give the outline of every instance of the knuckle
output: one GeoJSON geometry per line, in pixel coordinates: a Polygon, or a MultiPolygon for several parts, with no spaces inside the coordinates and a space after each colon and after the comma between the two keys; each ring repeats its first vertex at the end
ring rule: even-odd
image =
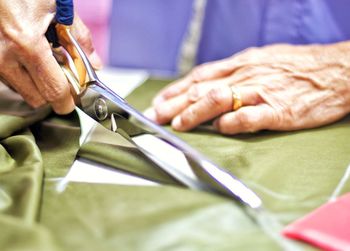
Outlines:
{"type": "Polygon", "coordinates": [[[7,51],[11,51],[23,56],[35,55],[37,53],[41,52],[43,48],[42,47],[43,36],[38,35],[38,33],[29,28],[25,27],[16,28],[8,26],[1,28],[1,40],[6,41],[6,45],[7,51]]]}
{"type": "Polygon", "coordinates": [[[221,88],[217,88],[209,91],[207,95],[207,99],[209,106],[209,108],[214,108],[221,107],[221,102],[223,99],[223,95],[222,90],[221,88]]]}
{"type": "Polygon", "coordinates": [[[20,33],[17,29],[13,29],[13,27],[7,26],[3,26],[5,27],[1,27],[1,35],[2,39],[8,42],[11,41],[17,41],[21,34],[20,33]]]}
{"type": "Polygon", "coordinates": [[[69,90],[67,90],[67,86],[63,85],[53,85],[49,86],[46,86],[42,93],[42,94],[45,99],[46,100],[51,103],[56,101],[61,100],[66,96],[69,90]]]}
{"type": "Polygon", "coordinates": [[[191,86],[188,91],[188,98],[189,100],[194,102],[198,100],[200,95],[199,92],[198,86],[194,85],[195,86],[191,86]]]}
{"type": "Polygon", "coordinates": [[[201,82],[204,78],[204,74],[206,70],[206,65],[204,64],[197,66],[191,71],[190,76],[191,80],[196,83],[201,82]]]}
{"type": "MultiPolygon", "coordinates": [[[[9,46],[12,51],[15,51],[21,55],[27,57],[34,55],[37,50],[39,42],[39,38],[33,34],[21,33],[22,34],[18,34],[18,36],[11,39],[10,46],[9,46]]],[[[42,51],[42,48],[40,48],[40,51],[42,51]]]]}
{"type": "Polygon", "coordinates": [[[293,113],[291,109],[287,107],[282,107],[279,109],[273,109],[271,114],[270,123],[269,122],[270,126],[268,129],[284,129],[288,124],[288,126],[293,124],[294,122],[293,113]]]}
{"type": "Polygon", "coordinates": [[[252,120],[248,114],[244,113],[237,113],[237,114],[236,118],[239,124],[243,131],[254,131],[255,129],[254,124],[252,120]]]}
{"type": "Polygon", "coordinates": [[[295,114],[296,116],[295,110],[294,108],[286,105],[283,105],[279,110],[278,114],[283,114],[285,118],[285,119],[290,120],[294,120],[296,118],[295,114]]]}

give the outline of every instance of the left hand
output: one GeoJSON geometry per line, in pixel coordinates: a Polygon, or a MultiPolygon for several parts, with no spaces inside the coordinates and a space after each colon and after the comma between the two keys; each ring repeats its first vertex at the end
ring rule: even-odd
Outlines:
{"type": "Polygon", "coordinates": [[[319,45],[297,46],[283,44],[249,49],[231,57],[220,61],[205,64],[195,68],[191,73],[162,90],[153,101],[154,107],[146,112],[146,116],[160,124],[171,122],[172,127],[176,130],[185,131],[192,129],[206,121],[216,118],[213,124],[220,133],[227,134],[235,134],[245,132],[253,132],[265,129],[286,131],[317,127],[336,121],[343,117],[350,112],[350,41],[331,45],[319,45]],[[233,101],[231,87],[241,96],[243,107],[235,111],[231,111],[233,101]]]}

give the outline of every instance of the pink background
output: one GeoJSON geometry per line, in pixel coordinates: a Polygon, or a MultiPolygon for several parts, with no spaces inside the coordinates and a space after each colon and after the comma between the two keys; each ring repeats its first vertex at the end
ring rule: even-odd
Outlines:
{"type": "Polygon", "coordinates": [[[109,36],[109,20],[112,2],[112,0],[102,0],[94,1],[78,0],[74,1],[76,11],[80,17],[88,27],[92,33],[94,45],[99,55],[104,63],[108,63],[108,58],[109,36]]]}

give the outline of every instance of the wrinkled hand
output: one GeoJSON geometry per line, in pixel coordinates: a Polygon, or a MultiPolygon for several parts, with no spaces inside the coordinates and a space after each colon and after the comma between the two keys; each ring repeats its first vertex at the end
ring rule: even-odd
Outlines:
{"type": "Polygon", "coordinates": [[[205,64],[195,68],[190,74],[163,89],[153,100],[153,107],[144,114],[159,124],[170,123],[175,130],[184,131],[192,129],[202,123],[215,118],[213,125],[220,132],[224,134],[234,134],[244,132],[253,132],[265,129],[288,131],[321,126],[338,120],[350,112],[350,42],[346,42],[330,45],[291,46],[283,44],[249,49],[231,57],[220,61],[205,64]],[[243,107],[233,112],[232,107],[233,102],[231,86],[241,95],[243,107]]]}
{"type": "MultiPolygon", "coordinates": [[[[50,46],[45,36],[48,27],[55,15],[55,0],[12,0],[10,1],[0,1],[0,77],[7,84],[21,95],[27,103],[36,108],[47,103],[51,104],[55,112],[62,114],[71,112],[75,108],[73,97],[71,96],[69,84],[61,69],[52,54],[50,46]]],[[[96,68],[101,67],[101,63],[92,45],[90,33],[86,27],[77,16],[73,26],[73,33],[82,46],[85,51],[96,68]]]]}

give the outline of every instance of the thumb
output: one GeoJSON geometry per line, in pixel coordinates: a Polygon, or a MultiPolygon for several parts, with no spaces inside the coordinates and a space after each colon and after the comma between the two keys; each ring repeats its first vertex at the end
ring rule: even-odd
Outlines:
{"type": "Polygon", "coordinates": [[[72,31],[72,33],[79,43],[89,59],[92,65],[95,69],[101,69],[103,65],[101,60],[96,51],[93,45],[91,33],[90,31],[83,22],[78,15],[75,15],[72,31]]]}

